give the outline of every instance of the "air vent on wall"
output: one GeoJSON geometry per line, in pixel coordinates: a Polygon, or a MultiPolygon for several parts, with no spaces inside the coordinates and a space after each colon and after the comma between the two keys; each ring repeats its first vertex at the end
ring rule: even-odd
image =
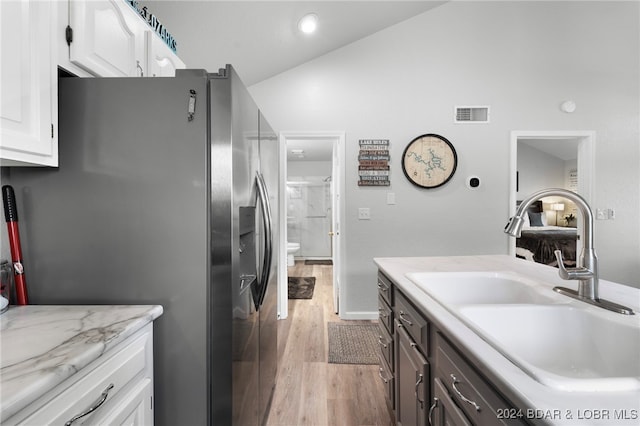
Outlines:
{"type": "Polygon", "coordinates": [[[489,106],[456,106],[454,109],[454,123],[489,123],[489,106]]]}

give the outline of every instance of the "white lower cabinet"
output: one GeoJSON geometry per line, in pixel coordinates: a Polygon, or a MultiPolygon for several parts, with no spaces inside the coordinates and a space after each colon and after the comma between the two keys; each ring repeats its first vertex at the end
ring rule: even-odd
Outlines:
{"type": "Polygon", "coordinates": [[[97,416],[90,423],[109,425],[117,425],[136,426],[153,424],[153,413],[151,405],[152,399],[151,399],[153,388],[152,380],[146,379],[137,384],[129,393],[122,398],[121,402],[114,407],[111,411],[102,416],[97,416]]]}
{"type": "Polygon", "coordinates": [[[76,425],[82,424],[93,425],[153,425],[153,334],[152,323],[147,326],[112,349],[49,392],[25,409],[3,423],[3,425],[76,425]]]}

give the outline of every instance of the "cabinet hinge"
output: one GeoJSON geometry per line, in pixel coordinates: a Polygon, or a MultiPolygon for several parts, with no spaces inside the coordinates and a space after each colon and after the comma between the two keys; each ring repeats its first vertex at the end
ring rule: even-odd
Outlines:
{"type": "Polygon", "coordinates": [[[68,45],[69,47],[73,40],[73,29],[68,25],[65,30],[65,38],[68,45]]]}

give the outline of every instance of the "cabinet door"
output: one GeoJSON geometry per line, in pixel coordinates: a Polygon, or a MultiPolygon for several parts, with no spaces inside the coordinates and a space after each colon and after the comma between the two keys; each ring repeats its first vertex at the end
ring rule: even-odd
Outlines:
{"type": "Polygon", "coordinates": [[[148,59],[148,65],[147,67],[149,76],[156,77],[174,77],[176,69],[182,69],[186,68],[184,62],[155,34],[151,31],[147,31],[145,36],[148,59]]]}
{"type": "Polygon", "coordinates": [[[429,424],[433,426],[471,426],[471,424],[460,409],[455,404],[449,396],[447,391],[439,378],[434,379],[434,401],[429,413],[429,424]]]}
{"type": "Polygon", "coordinates": [[[397,424],[401,426],[423,426],[427,424],[428,404],[430,400],[429,389],[429,364],[418,349],[416,344],[401,325],[396,321],[397,338],[396,367],[396,410],[397,424]]]}
{"type": "Polygon", "coordinates": [[[146,61],[145,56],[144,36],[146,29],[146,25],[136,12],[123,1],[109,0],[83,1],[70,0],[69,5],[70,25],[73,30],[73,39],[69,48],[69,61],[96,76],[109,77],[141,76],[145,74],[146,61]]]}
{"type": "Polygon", "coordinates": [[[52,52],[53,28],[55,9],[50,2],[34,1],[0,1],[0,34],[2,58],[0,65],[0,165],[12,165],[23,164],[57,166],[58,162],[56,129],[53,124],[57,122],[57,98],[56,67],[52,52]]]}

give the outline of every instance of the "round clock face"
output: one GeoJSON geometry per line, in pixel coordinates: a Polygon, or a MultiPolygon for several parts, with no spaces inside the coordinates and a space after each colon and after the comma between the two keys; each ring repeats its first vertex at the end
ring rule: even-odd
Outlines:
{"type": "Polygon", "coordinates": [[[457,165],[457,154],[452,144],[444,137],[434,134],[426,134],[418,137],[411,141],[403,153],[402,162],[403,171],[409,181],[418,186],[425,188],[435,188],[444,184],[449,181],[455,172],[457,165]]]}

